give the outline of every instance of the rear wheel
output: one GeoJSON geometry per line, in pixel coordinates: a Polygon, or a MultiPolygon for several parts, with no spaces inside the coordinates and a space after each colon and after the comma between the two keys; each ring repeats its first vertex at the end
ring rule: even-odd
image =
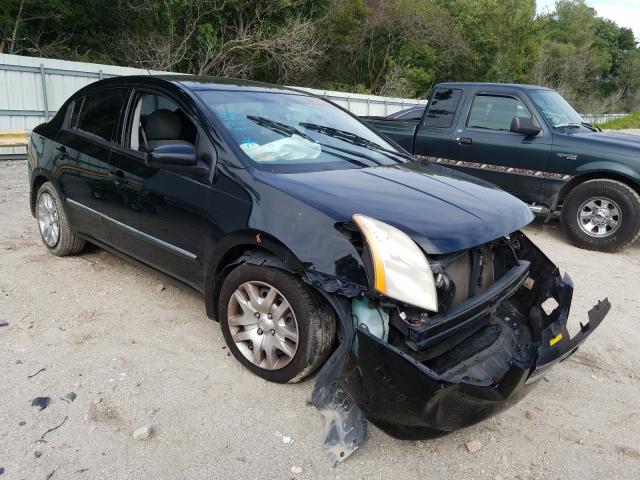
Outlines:
{"type": "Polygon", "coordinates": [[[640,197],[637,192],[627,185],[619,181],[606,179],[599,179],[585,182],[574,188],[567,196],[562,207],[562,218],[564,227],[574,244],[582,248],[607,252],[619,251],[637,239],[640,234],[640,197]]]}
{"type": "Polygon", "coordinates": [[[71,230],[69,222],[65,212],[62,206],[62,200],[53,186],[50,182],[46,182],[39,188],[36,199],[36,216],[42,241],[47,249],[56,256],[63,256],[72,255],[80,252],[84,248],[86,241],[80,238],[71,230]]]}
{"type": "Polygon", "coordinates": [[[225,340],[231,352],[248,369],[267,380],[280,383],[295,383],[310,375],[326,360],[332,349],[336,328],[335,318],[332,311],[321,298],[298,278],[279,269],[243,264],[233,270],[224,280],[219,299],[218,316],[225,340]]]}

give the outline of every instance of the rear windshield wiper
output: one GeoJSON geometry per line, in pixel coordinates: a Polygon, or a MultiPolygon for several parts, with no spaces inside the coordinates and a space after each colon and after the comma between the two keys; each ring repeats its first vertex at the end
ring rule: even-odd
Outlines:
{"type": "Polygon", "coordinates": [[[373,150],[376,150],[391,155],[406,159],[412,162],[416,162],[416,158],[411,155],[392,150],[387,149],[374,142],[350,132],[342,130],[336,129],[332,127],[302,122],[299,125],[310,130],[316,131],[331,137],[340,139],[352,144],[373,150]]]}

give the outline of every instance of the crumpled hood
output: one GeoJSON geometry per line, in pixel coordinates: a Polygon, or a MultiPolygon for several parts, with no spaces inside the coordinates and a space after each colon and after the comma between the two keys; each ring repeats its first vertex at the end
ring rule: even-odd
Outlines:
{"type": "Polygon", "coordinates": [[[337,222],[350,221],[353,214],[360,213],[393,225],[411,236],[427,253],[438,254],[453,252],[482,244],[508,234],[523,227],[534,218],[526,204],[492,185],[447,168],[429,164],[408,164],[355,169],[286,174],[266,174],[260,175],[262,181],[287,193],[332,217],[337,222]]]}

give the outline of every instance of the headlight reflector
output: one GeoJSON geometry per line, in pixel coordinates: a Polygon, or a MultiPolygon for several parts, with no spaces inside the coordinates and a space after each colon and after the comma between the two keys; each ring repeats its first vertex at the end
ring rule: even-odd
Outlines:
{"type": "Polygon", "coordinates": [[[437,295],[434,277],[427,259],[414,241],[402,231],[388,224],[360,214],[354,214],[353,219],[364,235],[372,257],[374,269],[374,289],[384,295],[407,304],[434,312],[438,309],[437,295]]]}

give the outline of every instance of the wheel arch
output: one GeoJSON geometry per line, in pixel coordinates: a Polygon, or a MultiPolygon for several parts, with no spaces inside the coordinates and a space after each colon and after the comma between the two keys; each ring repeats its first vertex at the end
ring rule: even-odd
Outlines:
{"type": "Polygon", "coordinates": [[[228,274],[237,266],[248,261],[253,263],[282,269],[291,273],[301,274],[305,267],[292,251],[279,240],[265,232],[253,229],[234,233],[224,238],[217,247],[211,256],[205,278],[205,303],[207,316],[212,319],[217,320],[217,304],[221,286],[228,274]]]}
{"type": "Polygon", "coordinates": [[[38,191],[43,184],[47,182],[50,182],[62,200],[62,207],[67,215],[68,215],[67,207],[65,199],[66,199],[57,183],[52,177],[46,169],[38,168],[31,173],[30,186],[30,192],[29,201],[31,214],[35,217],[35,211],[36,199],[38,191]]]}
{"type": "Polygon", "coordinates": [[[553,206],[552,211],[561,206],[569,192],[579,185],[591,180],[613,180],[618,181],[627,185],[636,191],[640,196],[640,179],[634,177],[627,173],[623,173],[619,171],[611,170],[596,170],[592,171],[586,172],[574,177],[565,184],[558,193],[553,206]]]}

